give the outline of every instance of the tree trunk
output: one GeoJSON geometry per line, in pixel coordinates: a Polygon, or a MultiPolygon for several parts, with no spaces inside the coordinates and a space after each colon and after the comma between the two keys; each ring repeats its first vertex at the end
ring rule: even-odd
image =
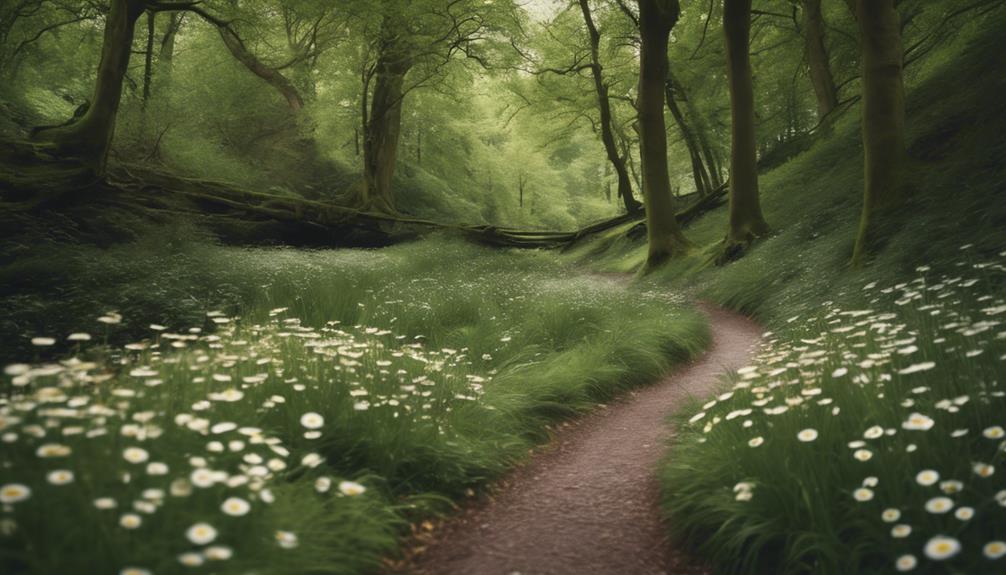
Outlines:
{"type": "Polygon", "coordinates": [[[817,101],[818,117],[819,121],[829,115],[838,104],[837,88],[831,71],[829,57],[825,42],[825,27],[821,7],[821,0],[802,0],[805,48],[810,76],[817,101]]]}
{"type": "Polygon", "coordinates": [[[665,97],[669,111],[678,126],[690,155],[693,175],[697,193],[702,196],[712,189],[709,175],[703,162],[695,136],[686,121],[683,113],[675,99],[675,87],[669,75],[665,85],[665,97]]]}
{"type": "Polygon", "coordinates": [[[904,94],[902,71],[903,62],[899,20],[893,0],[857,0],[857,17],[861,34],[863,99],[862,112],[862,128],[865,158],[865,177],[864,204],[853,256],[853,264],[862,264],[868,249],[868,242],[875,226],[875,219],[893,211],[903,204],[907,194],[902,178],[907,157],[904,132],[905,125],[904,94]]]}
{"type": "Polygon", "coordinates": [[[519,207],[523,209],[524,203],[524,192],[525,178],[523,173],[519,173],[519,207]]]}
{"type": "Polygon", "coordinates": [[[713,152],[708,140],[706,127],[702,117],[689,97],[686,88],[669,68],[668,78],[673,85],[673,89],[679,100],[685,103],[688,117],[692,119],[695,139],[696,139],[710,179],[711,189],[718,187],[723,183],[720,172],[720,165],[713,152]]]}
{"type": "Polygon", "coordinates": [[[404,79],[413,64],[409,55],[396,44],[395,36],[388,30],[380,52],[376,66],[374,91],[370,99],[370,113],[365,128],[364,147],[364,187],[361,199],[362,207],[388,213],[395,213],[392,185],[400,136],[404,79]]]}
{"type": "Polygon", "coordinates": [[[591,70],[598,102],[600,117],[601,136],[608,159],[616,172],[618,184],[618,193],[627,211],[631,213],[640,210],[643,205],[633,197],[631,182],[624,158],[619,154],[612,127],[613,120],[608,92],[608,87],[603,78],[599,52],[600,34],[593,21],[589,6],[588,0],[578,0],[588,32],[591,48],[591,70]]]}
{"type": "Polygon", "coordinates": [[[605,186],[604,195],[608,204],[610,204],[612,199],[611,182],[610,183],[611,167],[610,162],[606,162],[604,165],[604,176],[605,186]]]}
{"type": "Polygon", "coordinates": [[[707,139],[705,129],[701,126],[698,127],[697,134],[704,159],[710,176],[711,184],[713,189],[720,187],[723,184],[721,164],[718,155],[712,149],[707,139]]]}
{"type": "Polygon", "coordinates": [[[677,0],[638,0],[641,36],[638,111],[644,194],[648,240],[647,271],[669,259],[686,251],[689,245],[677,222],[668,171],[666,131],[664,117],[664,89],[668,71],[667,52],[670,31],[678,19],[680,8],[677,0]]]}
{"type": "Polygon", "coordinates": [[[758,237],[764,236],[769,231],[760,206],[758,183],[753,89],[749,53],[749,43],[751,0],[725,0],[723,20],[726,42],[727,70],[731,104],[731,147],[729,229],[725,241],[724,258],[731,259],[758,237]]]}
{"type": "Polygon", "coordinates": [[[161,41],[158,57],[158,75],[160,78],[159,83],[164,83],[169,79],[172,71],[175,42],[184,14],[176,12],[170,12],[169,17],[168,24],[161,41]]]}
{"type": "Polygon", "coordinates": [[[122,86],[131,53],[136,21],[145,10],[145,2],[141,0],[113,0],[106,16],[102,49],[92,102],[88,110],[79,121],[62,127],[37,132],[37,139],[54,143],[56,154],[78,158],[97,173],[103,172],[114,132],[116,116],[121,98],[122,86]]]}
{"type": "Polygon", "coordinates": [[[218,26],[218,30],[226,46],[234,57],[253,73],[275,88],[285,99],[292,111],[296,112],[302,109],[304,105],[303,100],[295,86],[278,70],[268,67],[249,51],[242,40],[229,25],[218,26]]]}
{"type": "Polygon", "coordinates": [[[142,97],[142,106],[145,111],[151,94],[151,86],[153,75],[153,56],[155,25],[155,13],[151,11],[147,11],[147,35],[145,55],[142,97]]]}

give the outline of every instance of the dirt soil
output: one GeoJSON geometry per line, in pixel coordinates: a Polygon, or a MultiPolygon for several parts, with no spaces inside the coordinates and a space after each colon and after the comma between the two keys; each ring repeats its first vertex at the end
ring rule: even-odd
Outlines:
{"type": "Polygon", "coordinates": [[[471,504],[436,529],[429,523],[407,553],[408,559],[392,572],[445,575],[566,575],[617,574],[621,575],[706,574],[707,568],[676,548],[667,540],[667,526],[662,523],[657,467],[675,430],[665,422],[668,415],[681,408],[690,397],[704,398],[716,390],[723,372],[746,365],[761,334],[760,327],[745,317],[709,306],[702,306],[710,321],[713,342],[706,354],[658,383],[635,392],[560,430],[548,446],[496,485],[493,495],[471,504]]]}

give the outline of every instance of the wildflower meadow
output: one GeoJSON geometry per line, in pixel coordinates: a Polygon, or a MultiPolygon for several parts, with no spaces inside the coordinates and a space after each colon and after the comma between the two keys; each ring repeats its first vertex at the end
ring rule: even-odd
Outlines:
{"type": "Polygon", "coordinates": [[[994,261],[965,261],[947,273],[920,266],[912,279],[889,286],[867,281],[837,298],[862,304],[854,308],[827,301],[816,310],[782,320],[776,333],[767,333],[754,363],[737,371],[723,392],[683,416],[684,436],[672,447],[663,471],[671,526],[715,560],[719,558],[745,573],[878,573],[901,572],[950,573],[996,573],[1006,571],[1006,431],[1006,382],[1003,378],[1006,347],[1003,251],[994,261]]]}

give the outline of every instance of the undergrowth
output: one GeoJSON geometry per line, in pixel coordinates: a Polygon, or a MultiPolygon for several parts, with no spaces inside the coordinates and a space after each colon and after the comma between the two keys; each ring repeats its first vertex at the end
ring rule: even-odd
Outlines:
{"type": "Polygon", "coordinates": [[[628,387],[646,382],[702,349],[708,336],[702,318],[663,293],[629,289],[606,279],[578,275],[546,253],[497,252],[443,239],[379,250],[316,251],[226,248],[178,236],[174,241],[107,248],[52,247],[5,269],[20,285],[6,300],[17,302],[16,337],[30,345],[17,362],[7,364],[2,378],[0,477],[3,571],[14,572],[173,572],[195,564],[217,573],[353,573],[376,569],[382,556],[393,552],[406,522],[439,509],[517,463],[556,421],[578,413],[628,387]]]}

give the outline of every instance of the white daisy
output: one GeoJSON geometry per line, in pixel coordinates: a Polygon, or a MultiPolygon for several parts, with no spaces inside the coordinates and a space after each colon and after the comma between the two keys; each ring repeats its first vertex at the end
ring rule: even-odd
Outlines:
{"type": "Polygon", "coordinates": [[[800,431],[797,435],[798,440],[802,442],[812,442],[818,438],[818,431],[812,428],[808,428],[800,431]]]}
{"type": "Polygon", "coordinates": [[[60,486],[72,483],[74,479],[74,475],[72,471],[68,470],[55,470],[48,473],[46,477],[48,482],[53,485],[60,486]]]}
{"type": "Polygon", "coordinates": [[[918,413],[912,413],[906,421],[902,423],[902,428],[909,430],[919,430],[926,431],[933,427],[934,423],[935,423],[933,419],[925,415],[918,413]]]}
{"type": "Polygon", "coordinates": [[[936,483],[939,479],[939,473],[936,471],[931,469],[927,469],[919,472],[916,476],[916,482],[922,486],[930,486],[936,483]]]}
{"type": "Polygon", "coordinates": [[[939,496],[930,499],[925,503],[925,508],[929,513],[938,514],[948,513],[954,506],[954,502],[948,497],[939,496]]]}
{"type": "Polygon", "coordinates": [[[186,532],[186,537],[193,543],[197,545],[205,545],[212,542],[216,539],[218,532],[212,525],[204,522],[193,524],[186,532]]]}
{"type": "Polygon", "coordinates": [[[364,486],[359,483],[351,481],[340,481],[338,488],[341,493],[347,496],[357,496],[363,494],[366,490],[365,486],[364,486]]]}
{"type": "Polygon", "coordinates": [[[275,537],[279,546],[285,549],[292,549],[298,546],[298,538],[293,532],[279,530],[275,532],[275,537]]]}
{"type": "Polygon", "coordinates": [[[888,508],[883,511],[881,515],[882,520],[888,523],[892,523],[896,521],[901,518],[901,511],[895,508],[888,508]]]}
{"type": "Polygon", "coordinates": [[[144,449],[137,447],[128,447],[123,452],[123,457],[127,462],[135,464],[147,462],[149,458],[149,453],[144,449]]]}
{"type": "Polygon", "coordinates": [[[874,497],[874,491],[866,487],[862,487],[857,489],[853,492],[853,496],[856,501],[863,502],[871,501],[874,497]]]}
{"type": "Polygon", "coordinates": [[[313,412],[307,412],[301,416],[300,421],[302,426],[308,429],[320,429],[324,424],[324,418],[320,414],[313,412]]]}
{"type": "Polygon", "coordinates": [[[225,514],[236,517],[245,515],[250,511],[251,507],[249,503],[245,500],[237,497],[230,497],[222,504],[221,509],[225,514]]]}
{"type": "Polygon", "coordinates": [[[992,541],[983,546],[983,553],[986,558],[992,560],[999,559],[1006,555],[1006,542],[1000,541],[992,541]]]}
{"type": "Polygon", "coordinates": [[[905,572],[913,570],[917,566],[918,562],[915,556],[910,554],[906,554],[901,556],[896,560],[895,565],[896,569],[900,572],[905,572]]]}
{"type": "Polygon", "coordinates": [[[929,539],[925,546],[925,553],[928,558],[935,560],[943,560],[948,559],[958,554],[961,549],[961,545],[959,541],[952,537],[942,535],[938,535],[929,539]]]}
{"type": "Polygon", "coordinates": [[[0,503],[9,504],[20,502],[30,498],[31,494],[31,489],[26,485],[14,483],[10,483],[0,487],[0,503]]]}

